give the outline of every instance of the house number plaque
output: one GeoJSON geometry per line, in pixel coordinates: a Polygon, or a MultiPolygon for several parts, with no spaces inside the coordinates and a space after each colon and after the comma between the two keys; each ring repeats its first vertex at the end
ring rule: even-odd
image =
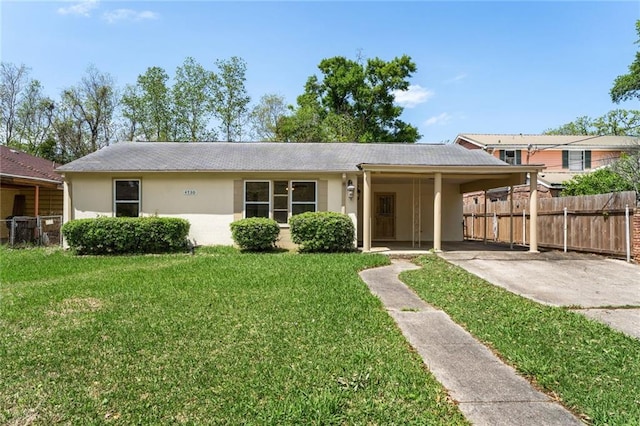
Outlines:
{"type": "Polygon", "coordinates": [[[187,196],[193,196],[197,195],[197,191],[194,189],[185,189],[184,191],[184,195],[187,196]]]}

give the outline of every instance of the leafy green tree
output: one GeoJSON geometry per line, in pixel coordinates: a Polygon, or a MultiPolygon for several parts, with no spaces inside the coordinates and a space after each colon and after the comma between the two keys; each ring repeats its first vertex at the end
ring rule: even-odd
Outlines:
{"type": "Polygon", "coordinates": [[[250,117],[250,121],[254,138],[260,141],[277,141],[278,127],[283,117],[287,116],[288,112],[284,97],[276,94],[267,94],[262,96],[259,103],[251,109],[250,117]]]}
{"type": "Polygon", "coordinates": [[[133,141],[140,137],[144,139],[148,139],[148,134],[146,114],[144,107],[142,96],[142,90],[139,85],[127,85],[124,90],[120,103],[122,116],[125,120],[124,139],[129,141],[133,141]]]}
{"type": "MultiPolygon", "coordinates": [[[[612,101],[616,103],[623,101],[631,100],[636,98],[640,100],[640,52],[637,52],[634,60],[629,67],[629,72],[626,74],[618,76],[614,81],[610,94],[612,101]]],[[[636,20],[636,31],[639,38],[636,42],[636,44],[640,44],[640,20],[636,20]]]]}
{"type": "Polygon", "coordinates": [[[170,139],[172,109],[170,101],[170,93],[167,84],[169,77],[163,68],[154,66],[147,69],[145,74],[138,76],[137,83],[140,89],[140,99],[131,99],[129,107],[134,107],[137,105],[142,109],[139,110],[143,125],[142,126],[145,132],[145,137],[147,140],[166,141],[170,139]]]}
{"type": "Polygon", "coordinates": [[[634,190],[633,184],[611,168],[602,168],[591,172],[574,176],[571,180],[564,182],[565,190],[564,188],[561,194],[563,196],[590,195],[634,190]]]}
{"type": "Polygon", "coordinates": [[[358,142],[415,142],[420,138],[417,129],[399,119],[404,109],[395,104],[394,91],[409,89],[409,79],[416,70],[416,66],[409,56],[404,55],[387,62],[378,58],[368,59],[365,64],[342,57],[323,59],[318,66],[322,74],[322,80],[314,75],[307,80],[304,93],[297,100],[298,107],[290,117],[284,117],[281,130],[277,138],[288,141],[335,141],[348,140],[358,142]]]}
{"type": "Polygon", "coordinates": [[[189,56],[176,71],[174,84],[172,88],[172,94],[177,130],[177,136],[174,140],[189,141],[204,141],[216,139],[215,132],[208,129],[208,124],[213,115],[213,84],[215,80],[215,75],[206,69],[189,56]]]}
{"type": "Polygon", "coordinates": [[[24,151],[37,156],[48,158],[45,153],[50,151],[50,148],[44,146],[45,142],[49,145],[51,144],[50,129],[52,124],[55,111],[55,105],[53,100],[44,95],[42,84],[37,80],[32,80],[24,91],[24,93],[17,109],[16,138],[24,151]]]}
{"type": "Polygon", "coordinates": [[[244,60],[235,56],[227,60],[216,60],[216,64],[218,71],[214,78],[213,101],[213,108],[215,115],[220,121],[220,129],[225,140],[229,142],[242,140],[243,126],[247,120],[248,110],[248,106],[250,99],[245,88],[246,72],[246,64],[244,60]]]}
{"type": "Polygon", "coordinates": [[[634,110],[615,109],[610,111],[601,117],[593,118],[586,116],[579,117],[574,121],[563,125],[557,128],[546,129],[543,133],[549,135],[602,135],[635,136],[640,134],[640,111],[634,110]]]}
{"type": "Polygon", "coordinates": [[[612,170],[628,182],[634,192],[635,190],[640,202],[640,142],[637,138],[634,144],[624,153],[622,154],[621,158],[612,165],[612,170]]]}

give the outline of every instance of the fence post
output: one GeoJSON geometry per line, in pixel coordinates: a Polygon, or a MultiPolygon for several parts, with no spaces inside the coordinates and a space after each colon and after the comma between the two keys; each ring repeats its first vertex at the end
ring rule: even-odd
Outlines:
{"type": "Polygon", "coordinates": [[[523,231],[523,245],[526,245],[526,209],[523,209],[522,215],[523,221],[522,229],[523,231]]]}
{"type": "Polygon", "coordinates": [[[631,262],[631,256],[630,233],[630,227],[629,206],[630,205],[626,204],[625,209],[625,225],[626,247],[626,258],[627,262],[631,262]]]}
{"type": "Polygon", "coordinates": [[[563,208],[564,218],[564,225],[563,229],[564,235],[563,234],[564,246],[564,251],[566,254],[567,250],[567,233],[568,229],[567,218],[567,207],[565,207],[563,208]]]}
{"type": "Polygon", "coordinates": [[[472,212],[471,217],[471,238],[474,239],[475,239],[475,213],[472,212]]]}
{"type": "Polygon", "coordinates": [[[636,205],[634,210],[633,225],[633,241],[634,259],[636,262],[640,262],[640,205],[636,205]]]}

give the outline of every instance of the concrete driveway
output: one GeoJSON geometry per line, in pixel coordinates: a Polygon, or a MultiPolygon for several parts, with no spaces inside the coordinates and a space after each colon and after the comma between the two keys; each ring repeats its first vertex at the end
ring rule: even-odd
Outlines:
{"type": "Polygon", "coordinates": [[[440,253],[441,257],[494,284],[533,300],[547,305],[571,307],[587,316],[606,323],[623,332],[640,339],[640,266],[622,261],[592,255],[551,251],[536,254],[520,251],[453,251],[440,253]]]}

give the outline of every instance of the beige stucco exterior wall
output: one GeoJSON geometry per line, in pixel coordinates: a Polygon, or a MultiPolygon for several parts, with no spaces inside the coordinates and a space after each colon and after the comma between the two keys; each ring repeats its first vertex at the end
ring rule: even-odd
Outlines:
{"type": "MultiPolygon", "coordinates": [[[[166,217],[180,217],[188,220],[191,224],[189,238],[199,245],[229,245],[233,243],[229,225],[234,219],[234,180],[327,180],[327,210],[341,212],[343,203],[343,187],[341,174],[257,174],[253,173],[237,174],[209,173],[146,173],[142,174],[76,174],[65,177],[72,183],[68,186],[72,204],[65,216],[65,220],[106,216],[113,216],[113,179],[139,179],[141,183],[141,216],[156,215],[166,217]]],[[[280,237],[285,245],[289,239],[286,224],[280,237]]],[[[351,212],[355,219],[355,207],[351,212]]]]}
{"type": "MultiPolygon", "coordinates": [[[[393,183],[376,184],[374,179],[372,186],[372,193],[375,199],[375,193],[392,193],[396,195],[396,241],[413,241],[414,221],[420,219],[420,241],[433,241],[434,207],[434,182],[422,181],[419,186],[416,179],[416,184],[406,183],[397,184],[393,183]],[[414,215],[414,204],[419,204],[419,212],[416,205],[415,216],[414,215]]],[[[463,209],[463,201],[462,196],[459,192],[459,186],[455,184],[449,184],[444,180],[442,188],[442,241],[463,241],[462,221],[463,209]]],[[[358,239],[362,241],[362,218],[358,216],[358,239]]],[[[358,204],[362,210],[362,199],[358,204]]],[[[375,236],[372,231],[372,236],[375,241],[375,236]]],[[[376,212],[372,209],[372,215],[376,212]]]]}

